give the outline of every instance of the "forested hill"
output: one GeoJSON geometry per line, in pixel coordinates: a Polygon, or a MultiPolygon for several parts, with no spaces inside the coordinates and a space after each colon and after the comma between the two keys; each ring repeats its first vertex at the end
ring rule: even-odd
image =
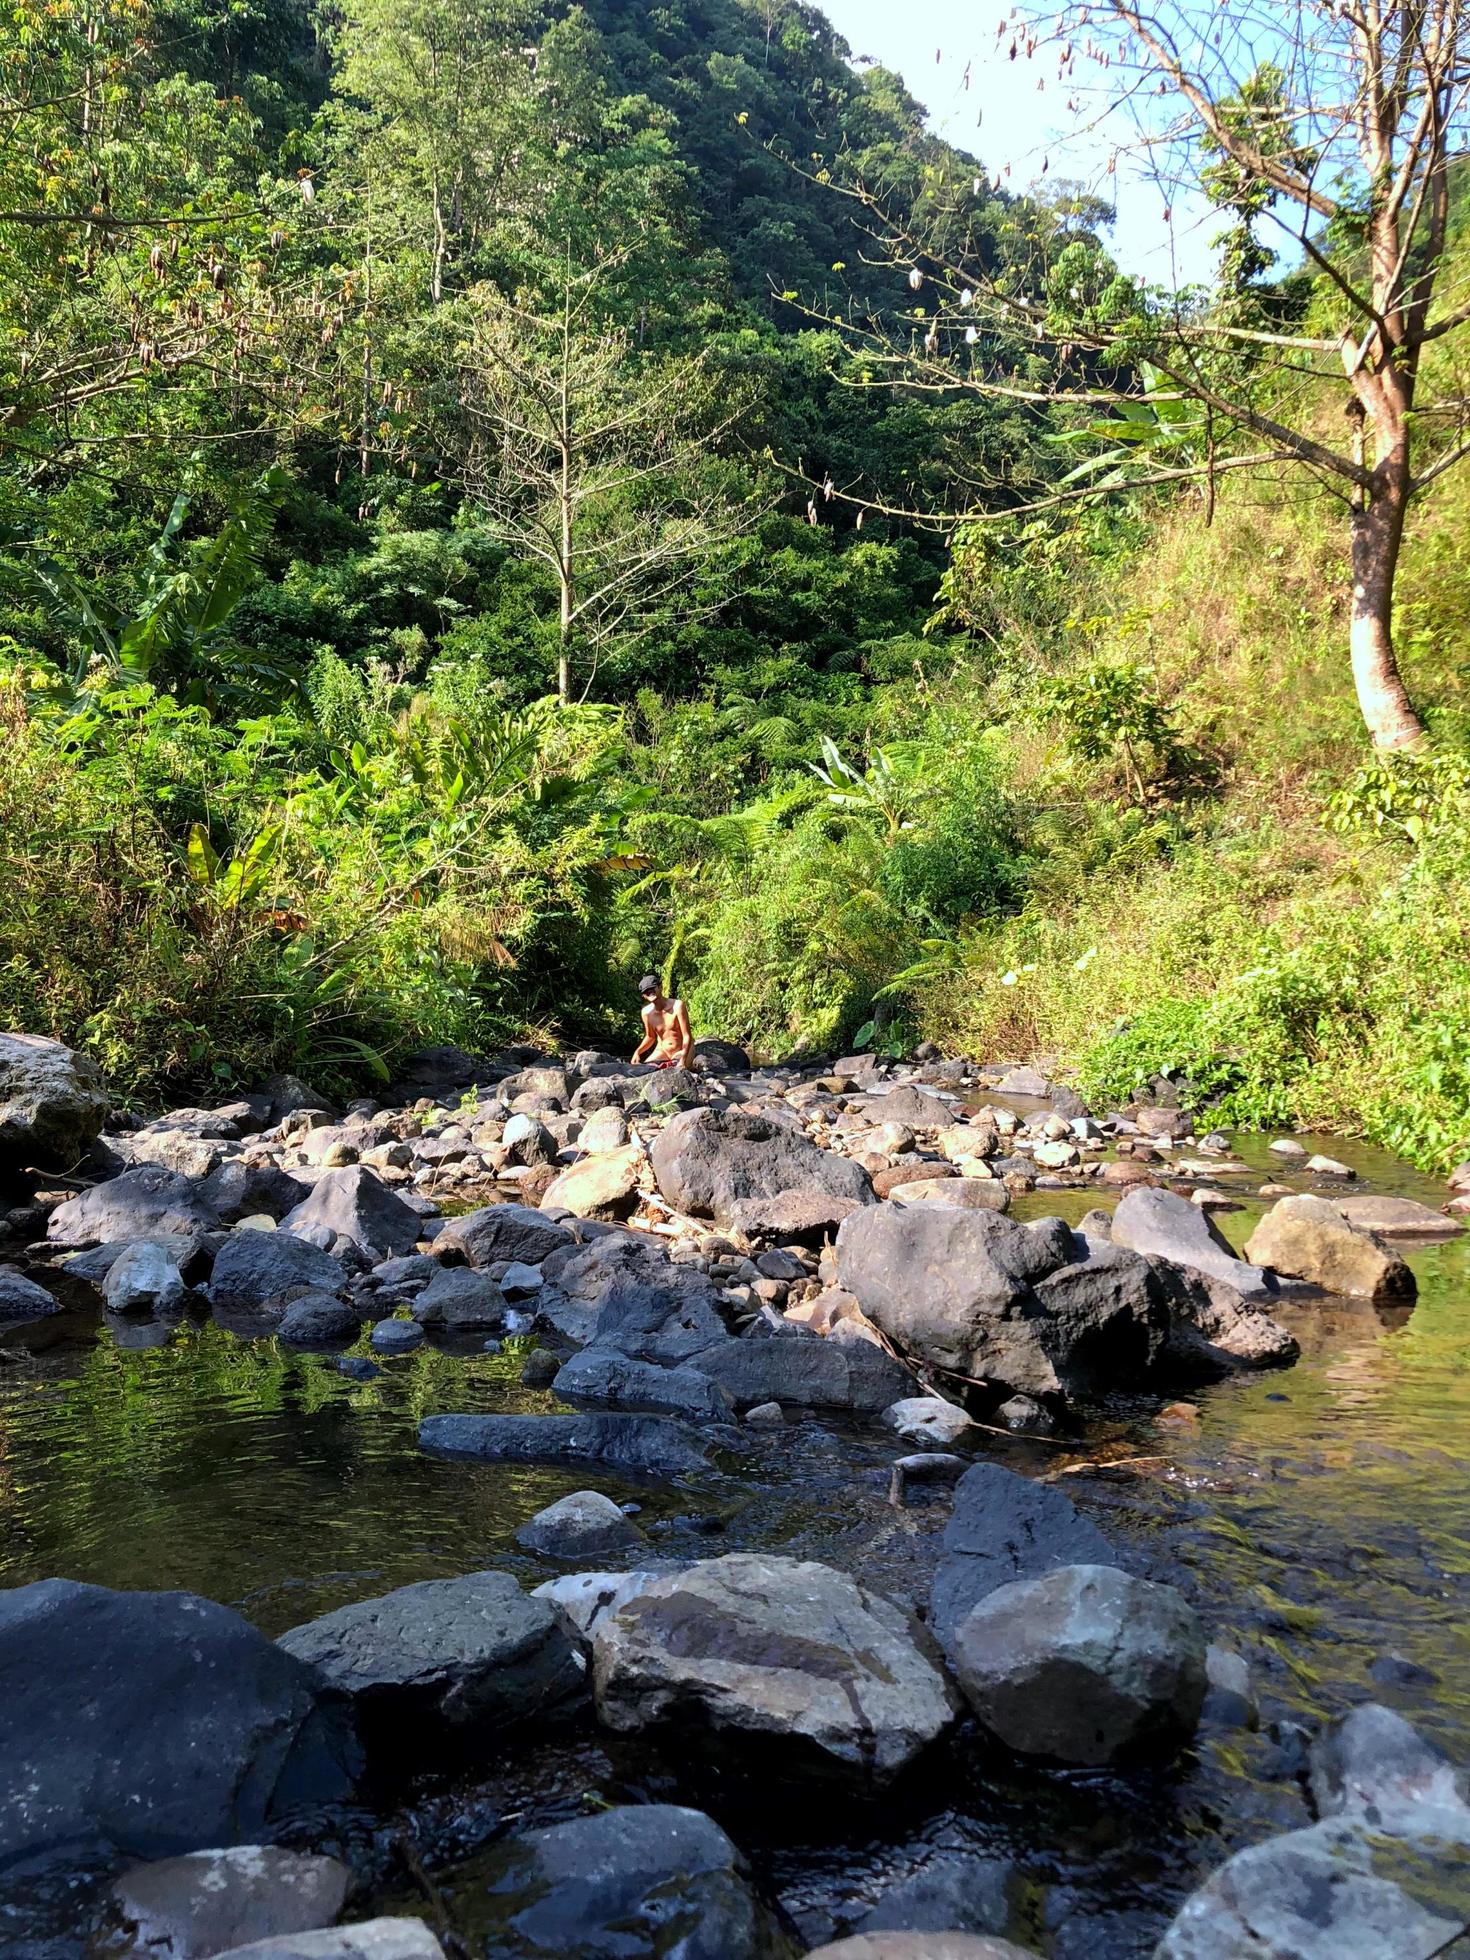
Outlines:
{"type": "MultiPolygon", "coordinates": [[[[1341,555],[1320,504],[1222,477],[1203,502],[1190,479],[1199,430],[1169,405],[1133,404],[1129,439],[1183,465],[1163,493],[1099,475],[1097,499],[975,531],[957,517],[1013,512],[1075,468],[1098,431],[1045,400],[1080,345],[1126,344],[1108,373],[1142,389],[1143,298],[1107,259],[1104,210],[1070,190],[1010,195],[981,161],[939,143],[899,78],[854,59],[819,12],[789,0],[602,0],[552,10],[513,0],[348,0],[325,16],[294,0],[232,5],[18,0],[0,46],[0,1021],[80,1042],[142,1103],[291,1067],[332,1086],[381,1076],[414,1045],[626,1037],[632,977],[655,966],[692,999],[698,1025],[774,1053],[915,1039],[1059,1058],[1108,1095],[1166,1067],[1243,1119],[1361,1122],[1428,1161],[1454,1152],[1470,1110],[1466,938],[1449,844],[1470,800],[1470,767],[1436,757],[1423,782],[1356,774],[1361,736],[1341,655],[1341,555]],[[934,267],[974,265],[1020,326],[940,321],[934,267]],[[889,261],[854,183],[926,241],[922,265],[889,261]],[[891,388],[882,339],[932,359],[921,388],[891,388]],[[1365,829],[1427,900],[1347,843],[1365,829]],[[1017,384],[1000,396],[966,384],[990,360],[1017,384]]],[[[1411,519],[1409,668],[1449,729],[1464,682],[1443,622],[1467,617],[1449,481],[1411,519]]],[[[1228,315],[1298,328],[1321,299],[1303,277],[1274,284],[1244,218],[1228,315]]]]}

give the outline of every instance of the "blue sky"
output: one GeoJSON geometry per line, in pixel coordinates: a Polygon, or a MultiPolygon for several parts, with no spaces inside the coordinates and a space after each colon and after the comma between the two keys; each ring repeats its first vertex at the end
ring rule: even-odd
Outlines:
{"type": "Polygon", "coordinates": [[[1020,190],[1041,177],[1042,162],[1049,161],[1048,178],[1079,179],[1117,202],[1118,220],[1111,244],[1124,268],[1162,286],[1207,278],[1213,258],[1207,244],[1220,220],[1202,209],[1176,206],[1173,226],[1165,223],[1162,192],[1124,165],[1114,177],[1106,175],[1111,144],[1079,127],[1081,118],[1068,116],[1064,93],[1042,63],[1010,62],[997,46],[997,26],[1012,10],[1009,0],[818,0],[856,56],[868,56],[901,74],[914,96],[928,109],[934,131],[978,155],[993,173],[1011,164],[1008,187],[1020,190]],[[1035,83],[1046,74],[1049,87],[1039,93],[1035,83]]]}

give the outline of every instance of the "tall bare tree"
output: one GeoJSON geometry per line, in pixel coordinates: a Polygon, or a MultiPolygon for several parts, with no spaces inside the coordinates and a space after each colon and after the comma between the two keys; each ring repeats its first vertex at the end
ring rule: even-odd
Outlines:
{"type": "Polygon", "coordinates": [[[1303,470],[1344,506],[1351,581],[1350,661],[1360,709],[1375,745],[1387,751],[1417,744],[1425,732],[1400,675],[1393,639],[1393,599],[1407,513],[1416,495],[1470,453],[1470,392],[1459,386],[1448,354],[1425,358],[1470,323],[1470,260],[1447,257],[1456,161],[1466,142],[1470,60],[1468,0],[1232,0],[1228,8],[1195,0],[1090,0],[1003,22],[995,60],[1015,63],[1061,94],[1078,129],[1117,131],[1107,170],[1141,170],[1160,187],[1163,222],[1199,222],[1202,202],[1231,216],[1216,290],[1152,291],[1119,276],[1095,244],[1071,243],[1032,270],[990,268],[964,244],[990,185],[961,176],[935,192],[933,235],[888,224],[880,186],[852,183],[883,259],[912,286],[912,341],[871,329],[855,333],[880,372],[928,389],[963,389],[1084,410],[1104,450],[1059,485],[1023,487],[997,502],[1037,509],[1134,483],[1207,480],[1231,471],[1303,470]],[[1274,227],[1315,280],[1310,295],[1267,277],[1278,260],[1265,228],[1274,227]]]}
{"type": "Polygon", "coordinates": [[[608,320],[600,303],[629,256],[622,248],[579,268],[568,251],[559,278],[536,299],[516,302],[485,285],[469,295],[462,314],[457,433],[446,437],[467,491],[506,543],[548,568],[556,582],[559,604],[557,695],[567,702],[577,678],[585,685],[605,647],[687,590],[704,559],[741,521],[713,446],[728,419],[713,408],[705,365],[696,358],[648,358],[639,351],[633,332],[608,320]]]}

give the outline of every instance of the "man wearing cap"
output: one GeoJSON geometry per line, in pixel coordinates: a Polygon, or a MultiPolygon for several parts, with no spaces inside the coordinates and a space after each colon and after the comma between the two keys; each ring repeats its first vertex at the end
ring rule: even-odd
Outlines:
{"type": "Polygon", "coordinates": [[[664,997],[657,975],[647,974],[639,982],[639,991],[645,1003],[641,1012],[644,1037],[631,1059],[635,1065],[652,1051],[653,1066],[661,1068],[682,1067],[687,1069],[694,1065],[694,1042],[686,1007],[681,999],[664,997]]]}

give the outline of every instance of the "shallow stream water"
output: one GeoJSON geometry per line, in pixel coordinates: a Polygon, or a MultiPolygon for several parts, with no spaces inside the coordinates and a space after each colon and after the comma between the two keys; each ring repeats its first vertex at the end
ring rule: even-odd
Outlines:
{"type": "MultiPolygon", "coordinates": [[[[1408,1254],[1420,1281],[1417,1306],[1387,1314],[1345,1300],[1283,1309],[1303,1348],[1294,1369],[1235,1378],[1197,1393],[1197,1420],[1160,1425],[1157,1398],[1093,1413],[1080,1436],[1057,1443],[985,1438],[996,1458],[1029,1475],[1059,1477],[1139,1571],[1184,1587],[1216,1637],[1249,1657],[1261,1703],[1260,1729],[1211,1729],[1173,1770],[1136,1776],[1046,1774],[1004,1766],[970,1734],[872,1812],[842,1811],[804,1793],[703,1793],[750,1852],[757,1872],[803,1940],[836,1937],[891,1883],[937,1852],[956,1849],[1011,1866],[1012,1933],[1057,1960],[1145,1956],[1183,1894],[1232,1849],[1307,1820],[1296,1731],[1368,1698],[1388,1702],[1470,1764],[1470,1234],[1408,1254]]],[[[172,1333],[68,1314],[19,1341],[0,1331],[0,1586],[56,1575],[126,1588],[187,1588],[237,1607],[269,1634],[409,1581],[505,1564],[532,1584],[551,1570],[516,1550],[514,1529],[545,1503],[588,1482],[586,1471],[436,1462],[416,1449],[417,1420],[435,1410],[551,1410],[555,1398],[520,1385],[517,1343],[497,1355],[419,1350],[364,1385],[341,1376],[332,1361],[188,1321],[172,1333]]],[[[886,1501],[891,1439],[812,1421],[786,1431],[753,1480],[715,1474],[685,1488],[634,1486],[598,1474],[598,1486],[639,1505],[651,1556],[686,1558],[757,1546],[825,1558],[898,1597],[923,1598],[946,1506],[940,1501],[897,1512],[886,1501]]],[[[479,1792],[483,1830],[574,1815],[589,1802],[679,1790],[667,1768],[609,1757],[599,1745],[546,1740],[518,1746],[479,1792]]],[[[1367,1147],[1320,1141],[1360,1170],[1363,1188],[1441,1202],[1442,1189],[1367,1147]]],[[[1263,1207],[1254,1192],[1265,1175],[1307,1189],[1312,1180],[1280,1172],[1260,1140],[1242,1139],[1244,1209],[1219,1221],[1241,1243],[1263,1207]]],[[[474,1930],[476,1860],[441,1867],[436,1890],[453,1923],[474,1930]]],[[[1019,1210],[1078,1216],[1093,1194],[1035,1193],[1019,1210]]],[[[388,1906],[422,1911],[423,1901],[390,1892],[388,1906]]]]}

